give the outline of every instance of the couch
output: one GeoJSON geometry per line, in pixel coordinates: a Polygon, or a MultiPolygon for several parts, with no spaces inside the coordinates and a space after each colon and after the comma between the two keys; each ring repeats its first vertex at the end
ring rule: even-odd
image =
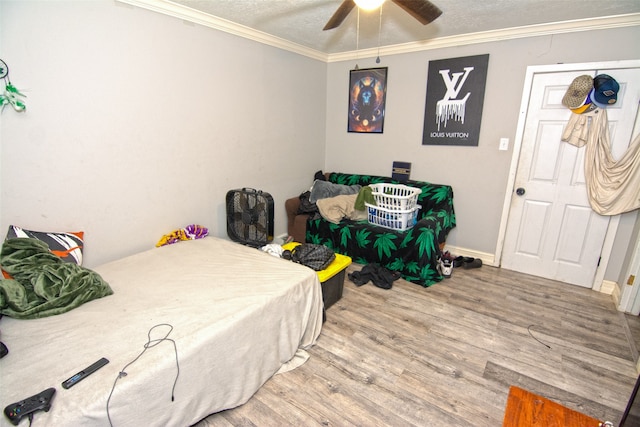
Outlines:
{"type": "MultiPolygon", "coordinates": [[[[427,287],[444,279],[438,268],[438,260],[449,232],[456,224],[453,202],[453,191],[451,186],[435,184],[422,181],[407,181],[405,185],[422,189],[418,199],[419,210],[415,226],[404,231],[398,231],[371,224],[366,221],[343,219],[337,224],[327,220],[317,213],[300,213],[301,196],[290,198],[285,203],[288,220],[288,234],[296,241],[323,244],[337,252],[351,257],[354,262],[361,264],[377,263],[393,271],[398,271],[405,280],[427,287]]],[[[364,186],[377,183],[400,183],[388,177],[339,173],[327,173],[325,178],[334,184],[364,186]]]]}

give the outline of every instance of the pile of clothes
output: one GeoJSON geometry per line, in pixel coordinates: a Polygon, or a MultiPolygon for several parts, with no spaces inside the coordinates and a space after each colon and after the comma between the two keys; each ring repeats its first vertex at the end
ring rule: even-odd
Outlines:
{"type": "Polygon", "coordinates": [[[390,270],[376,263],[366,264],[360,271],[355,271],[352,273],[348,274],[348,278],[357,286],[361,286],[371,281],[376,286],[383,289],[391,289],[394,281],[398,280],[401,276],[400,272],[390,270]]]}
{"type": "Polygon", "coordinates": [[[165,235],[157,242],[156,247],[166,246],[164,245],[173,244],[182,241],[198,239],[205,237],[210,233],[207,228],[200,225],[195,224],[191,224],[184,228],[178,229],[171,232],[165,235]]]}

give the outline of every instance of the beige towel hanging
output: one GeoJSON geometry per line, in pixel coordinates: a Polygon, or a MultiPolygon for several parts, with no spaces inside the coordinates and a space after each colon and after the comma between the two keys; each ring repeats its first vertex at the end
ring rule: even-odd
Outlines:
{"type": "Polygon", "coordinates": [[[585,177],[590,205],[595,212],[602,215],[615,215],[631,211],[640,208],[640,135],[636,136],[620,160],[616,161],[611,154],[611,147],[608,120],[606,109],[597,109],[591,112],[582,114],[573,113],[563,132],[562,140],[570,143],[579,147],[586,145],[585,162],[585,177]]]}

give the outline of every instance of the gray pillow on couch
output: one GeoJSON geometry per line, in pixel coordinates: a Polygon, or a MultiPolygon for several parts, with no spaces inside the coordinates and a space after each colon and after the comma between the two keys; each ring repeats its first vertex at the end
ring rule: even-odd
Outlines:
{"type": "Polygon", "coordinates": [[[314,203],[321,199],[333,197],[340,195],[347,195],[356,194],[360,191],[361,187],[360,185],[353,185],[349,186],[320,180],[315,180],[311,189],[310,202],[314,203]]]}

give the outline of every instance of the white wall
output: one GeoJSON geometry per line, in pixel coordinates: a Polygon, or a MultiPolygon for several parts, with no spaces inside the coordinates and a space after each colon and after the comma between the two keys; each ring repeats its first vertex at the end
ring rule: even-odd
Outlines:
{"type": "MultiPolygon", "coordinates": [[[[324,63],[142,9],[107,0],[77,1],[37,1],[1,0],[0,5],[0,56],[9,63],[13,84],[27,92],[27,112],[20,115],[7,108],[0,116],[0,231],[11,223],[38,230],[85,230],[88,267],[153,246],[163,234],[191,223],[206,225],[216,235],[225,236],[224,195],[228,189],[246,186],[269,191],[275,198],[277,235],[286,231],[283,201],[310,185],[314,171],[319,170],[389,175],[393,159],[413,162],[412,178],[453,185],[458,225],[449,236],[449,245],[492,254],[496,247],[501,210],[512,151],[497,151],[500,136],[514,140],[526,67],[530,65],[640,58],[639,27],[513,40],[383,57],[379,65],[371,58],[359,59],[359,67],[389,66],[387,113],[383,135],[346,133],[348,76],[356,61],[324,63]],[[428,60],[483,54],[491,54],[479,147],[421,146],[428,60]]],[[[617,280],[624,257],[637,214],[623,215],[606,279],[617,280]]]]}
{"type": "MultiPolygon", "coordinates": [[[[627,28],[510,40],[383,57],[379,65],[371,58],[357,60],[360,68],[389,66],[384,134],[358,134],[346,132],[349,70],[354,68],[355,61],[329,63],[327,111],[327,171],[390,175],[393,160],[412,161],[412,179],[453,185],[457,226],[450,234],[446,244],[481,253],[494,254],[497,240],[526,70],[531,65],[635,59],[640,58],[640,46],[630,41],[640,39],[640,27],[627,28]],[[453,58],[481,54],[490,54],[479,147],[422,146],[422,140],[428,64],[430,60],[453,58]],[[510,138],[509,151],[498,151],[500,137],[510,138]]],[[[627,249],[629,232],[633,228],[637,213],[623,215],[614,251],[622,252],[622,259],[627,249]]],[[[620,265],[616,271],[606,274],[612,280],[616,280],[620,265]]]]}
{"type": "Polygon", "coordinates": [[[0,137],[0,231],[12,224],[39,230],[85,230],[85,264],[90,267],[155,245],[162,235],[192,223],[208,226],[214,235],[226,236],[224,196],[230,188],[251,187],[270,192],[275,199],[276,234],[286,232],[284,200],[311,183],[313,173],[324,165],[326,64],[314,60],[146,10],[106,0],[80,1],[4,1],[0,2],[0,33],[3,59],[10,65],[12,83],[27,93],[27,112],[19,114],[8,108],[1,114],[0,137]]]}

